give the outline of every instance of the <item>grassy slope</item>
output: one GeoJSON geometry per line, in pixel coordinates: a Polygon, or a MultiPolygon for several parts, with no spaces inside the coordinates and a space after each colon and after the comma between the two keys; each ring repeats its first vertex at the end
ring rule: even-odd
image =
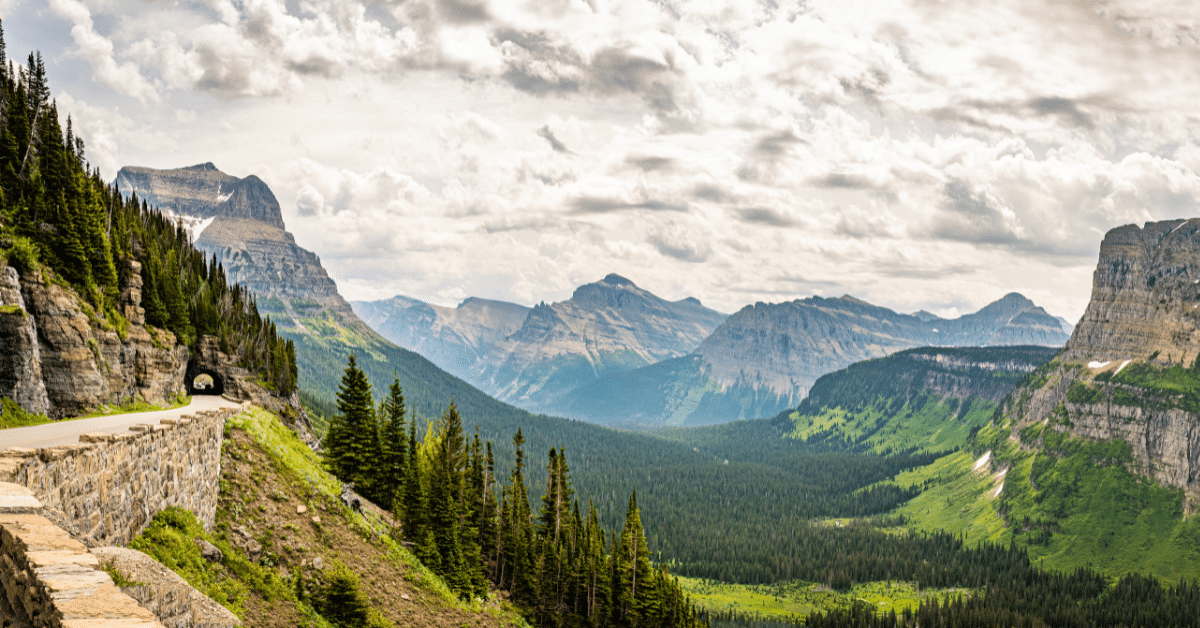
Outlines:
{"type": "Polygon", "coordinates": [[[839,593],[815,584],[800,582],[785,582],[768,585],[743,585],[722,583],[703,579],[679,577],[680,585],[700,609],[716,612],[733,611],[756,615],[763,620],[797,620],[817,611],[824,612],[837,608],[848,608],[857,600],[866,601],[882,611],[914,609],[924,600],[943,596],[949,593],[962,593],[962,589],[928,589],[919,591],[910,583],[896,581],[858,584],[845,593],[839,593]]]}
{"type": "MultiPolygon", "coordinates": [[[[1005,416],[1001,424],[987,424],[963,449],[932,464],[896,478],[900,483],[928,483],[926,490],[899,510],[918,528],[961,532],[970,540],[1014,541],[1025,547],[1043,567],[1067,571],[1087,566],[1115,576],[1131,572],[1148,573],[1169,580],[1200,578],[1200,517],[1184,515],[1184,493],[1128,469],[1135,462],[1125,441],[1097,441],[1069,435],[1041,423],[1025,427],[1017,438],[1005,416]],[[974,461],[985,452],[991,452],[991,461],[979,472],[973,472],[974,461]]],[[[1195,388],[1179,389],[1197,378],[1179,369],[1166,369],[1160,374],[1141,367],[1114,379],[1126,389],[1137,384],[1158,392],[1180,393],[1177,403],[1187,404],[1195,388]]],[[[1104,383],[1074,391],[1076,397],[1098,394],[1104,383]]],[[[1029,387],[1056,385],[1040,374],[1030,379],[1029,387]]],[[[1069,427],[1070,417],[1062,409],[1055,419],[1069,427]]],[[[1018,390],[1013,399],[1025,397],[1018,390]]]]}
{"type": "Polygon", "coordinates": [[[141,536],[134,546],[154,554],[188,580],[239,614],[248,626],[328,626],[313,610],[311,598],[297,596],[296,578],[299,574],[301,591],[315,592],[334,565],[343,564],[358,576],[360,588],[385,625],[439,627],[525,625],[523,620],[499,600],[459,602],[442,581],[388,536],[390,523],[384,514],[366,508],[366,515],[351,511],[339,502],[340,483],[322,469],[319,459],[271,414],[256,407],[229,420],[222,464],[223,469],[216,529],[210,536],[192,529],[189,536],[207,536],[227,555],[222,565],[213,566],[200,559],[189,537],[183,544],[153,534],[141,536]],[[236,528],[245,528],[262,546],[261,565],[250,562],[236,540],[236,528]],[[311,567],[315,557],[323,558],[323,570],[311,567]],[[307,512],[296,512],[303,505],[307,512]]]}

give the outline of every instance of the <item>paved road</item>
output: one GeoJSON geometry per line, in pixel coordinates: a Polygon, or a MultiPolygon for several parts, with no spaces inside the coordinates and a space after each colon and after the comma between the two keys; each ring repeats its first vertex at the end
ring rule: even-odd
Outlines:
{"type": "Polygon", "coordinates": [[[207,410],[214,410],[225,407],[241,407],[238,403],[216,396],[193,396],[190,405],[173,409],[149,412],[122,414],[78,420],[60,421],[41,425],[0,430],[0,452],[14,446],[35,449],[78,443],[79,435],[89,433],[126,433],[130,426],[138,424],[158,424],[163,418],[178,418],[185,414],[192,414],[207,410]]]}

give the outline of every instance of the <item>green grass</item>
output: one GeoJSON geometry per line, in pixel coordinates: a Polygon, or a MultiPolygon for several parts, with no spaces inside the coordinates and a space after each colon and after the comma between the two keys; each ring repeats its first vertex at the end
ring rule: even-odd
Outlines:
{"type": "Polygon", "coordinates": [[[798,410],[788,415],[795,427],[789,436],[804,441],[829,434],[835,434],[869,451],[880,453],[914,450],[922,452],[937,452],[958,449],[964,445],[974,429],[988,423],[997,404],[977,397],[962,401],[929,393],[915,395],[912,401],[895,408],[892,399],[880,397],[864,409],[852,411],[842,407],[822,407],[819,413],[802,415],[798,410]]]}
{"type": "Polygon", "coordinates": [[[18,403],[6,397],[0,398],[0,429],[38,425],[53,422],[50,418],[45,415],[26,412],[18,403]]]}
{"type": "Polygon", "coordinates": [[[802,619],[815,612],[825,612],[837,608],[848,608],[856,601],[865,602],[882,611],[914,609],[923,601],[932,597],[942,597],[948,593],[963,593],[964,589],[930,589],[918,591],[912,583],[898,581],[865,583],[856,585],[847,593],[839,593],[821,585],[803,582],[785,582],[768,585],[751,585],[731,584],[696,578],[678,577],[679,583],[699,609],[714,611],[731,611],[753,615],[765,620],[793,620],[802,619]]]}
{"type": "Polygon", "coordinates": [[[1042,451],[1015,456],[1013,469],[1009,472],[1000,505],[1013,526],[1017,541],[1027,546],[1032,557],[1048,567],[1065,571],[1086,566],[1116,576],[1131,572],[1147,573],[1169,581],[1200,578],[1200,517],[1184,517],[1183,490],[1167,487],[1148,477],[1130,471],[1127,465],[1132,462],[1129,445],[1123,441],[1090,441],[1046,429],[1042,451]]]}
{"type": "Polygon", "coordinates": [[[146,553],[182,577],[192,586],[228,609],[241,619],[245,613],[244,604],[252,588],[269,601],[278,600],[289,601],[299,605],[289,587],[271,570],[254,563],[239,553],[227,542],[217,537],[207,535],[192,512],[172,506],[156,514],[149,526],[130,543],[131,548],[146,553]],[[202,557],[196,539],[203,539],[217,546],[223,554],[222,565],[208,562],[202,557]]]}
{"type": "Polygon", "coordinates": [[[899,474],[894,481],[903,487],[925,484],[929,487],[895,512],[907,517],[914,529],[925,531],[943,530],[964,536],[967,543],[973,545],[983,541],[1006,543],[1012,535],[998,513],[990,496],[995,487],[991,474],[972,471],[976,457],[968,451],[959,451],[940,458],[930,465],[899,474]]]}

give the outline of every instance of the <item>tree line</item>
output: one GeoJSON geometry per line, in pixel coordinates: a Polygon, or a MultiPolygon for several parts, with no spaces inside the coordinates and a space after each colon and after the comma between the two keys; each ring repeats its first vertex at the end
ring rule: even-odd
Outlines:
{"type": "Polygon", "coordinates": [[[550,449],[546,466],[546,482],[536,514],[532,508],[526,478],[525,436],[519,428],[513,438],[515,463],[505,483],[496,477],[492,442],[466,436],[458,409],[453,401],[418,441],[416,420],[410,422],[400,382],[395,380],[377,407],[365,374],[350,355],[337,395],[337,410],[322,444],[330,471],[374,503],[390,508],[401,529],[401,536],[421,562],[440,575],[454,592],[465,598],[485,596],[491,587],[505,591],[531,622],[539,626],[689,627],[702,625],[693,606],[665,567],[652,564],[635,492],[629,497],[624,523],[619,533],[605,530],[593,503],[583,509],[574,493],[567,457],[559,448],[550,449]]]}
{"type": "Polygon", "coordinates": [[[1152,576],[1127,574],[1110,587],[1105,577],[1089,570],[1082,569],[1069,574],[1036,571],[1017,578],[1015,574],[999,578],[977,594],[948,596],[924,601],[914,610],[880,612],[864,603],[809,616],[805,625],[811,628],[987,628],[994,626],[1010,626],[1018,628],[1099,628],[1103,627],[1156,628],[1167,626],[1182,628],[1200,626],[1200,587],[1194,582],[1182,582],[1165,586],[1152,576]]]}
{"type": "Polygon", "coordinates": [[[30,53],[25,66],[8,61],[0,22],[0,258],[23,275],[50,270],[49,280],[63,282],[80,296],[94,323],[124,336],[130,324],[120,306],[121,286],[130,280],[131,260],[140,263],[145,324],[171,332],[180,343],[194,347],[202,335],[217,336],[225,352],[238,356],[241,365],[258,374],[269,387],[286,396],[296,389],[295,349],[291,342],[280,339],[273,323],[259,315],[254,298],[239,285],[229,285],[223,267],[193,247],[186,231],[133,195],[127,196],[101,179],[100,172],[86,161],[84,140],[75,134],[70,116],[63,130],[40,53],[30,53]]]}

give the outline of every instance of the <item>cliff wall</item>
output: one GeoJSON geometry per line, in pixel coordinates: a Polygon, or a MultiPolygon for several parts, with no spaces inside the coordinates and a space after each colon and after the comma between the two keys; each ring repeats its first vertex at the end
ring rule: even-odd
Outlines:
{"type": "Polygon", "coordinates": [[[123,274],[122,305],[130,324],[119,330],[97,316],[89,316],[90,307],[80,301],[74,292],[51,280],[50,271],[35,271],[22,276],[12,267],[0,268],[0,396],[14,399],[27,411],[46,414],[54,419],[82,414],[103,404],[123,404],[140,398],[159,403],[185,390],[184,379],[189,356],[187,348],[177,344],[172,333],[142,326],[140,265],[133,261],[123,274]]]}
{"type": "Polygon", "coordinates": [[[218,497],[224,421],[233,411],[223,410],[183,416],[180,420],[165,419],[162,424],[134,426],[129,433],[83,435],[79,444],[35,450],[9,449],[0,453],[0,482],[9,482],[27,487],[42,502],[46,516],[89,546],[126,545],[149,523],[154,514],[171,505],[191,510],[208,527],[215,522],[218,497]]]}
{"type": "MultiPolygon", "coordinates": [[[[1131,470],[1150,476],[1167,486],[1185,489],[1193,504],[1200,493],[1200,370],[1196,367],[1200,351],[1200,218],[1123,226],[1110,231],[1103,240],[1093,282],[1092,299],[1067,345],[1048,371],[1008,399],[1006,411],[1018,435],[1023,427],[1040,423],[1053,430],[1095,440],[1125,440],[1132,453],[1131,470]]],[[[1038,448],[1037,441],[1021,443],[1027,448],[1038,448]]]]}

